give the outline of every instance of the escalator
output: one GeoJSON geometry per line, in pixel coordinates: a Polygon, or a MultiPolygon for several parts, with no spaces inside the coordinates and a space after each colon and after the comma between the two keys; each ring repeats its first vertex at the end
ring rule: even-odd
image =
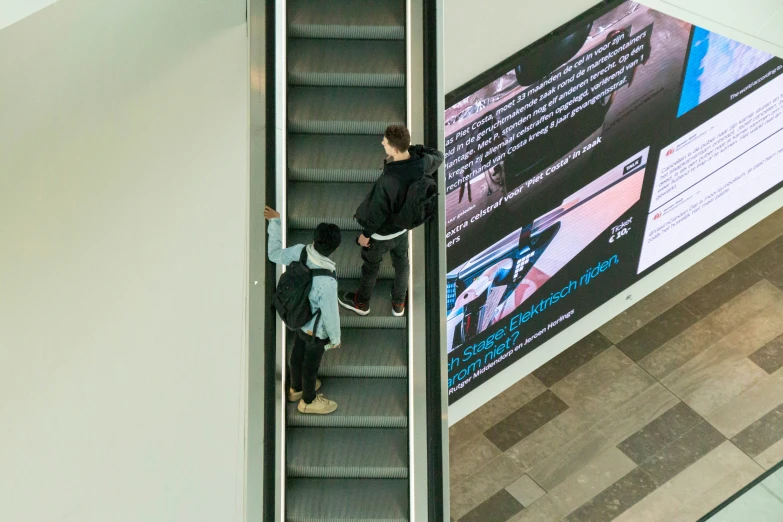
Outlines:
{"type": "MultiPolygon", "coordinates": [[[[406,0],[289,0],[286,7],[287,103],[286,141],[287,245],[311,243],[315,227],[321,222],[336,223],[343,231],[343,245],[333,254],[341,292],[357,288],[361,270],[360,248],[354,243],[361,231],[352,215],[382,170],[383,149],[380,143],[387,124],[407,122],[406,71],[406,0]]],[[[370,315],[362,317],[341,308],[342,347],[325,353],[319,375],[323,385],[319,393],[338,403],[337,411],[329,415],[304,415],[297,412],[295,404],[289,404],[285,417],[285,521],[369,520],[409,521],[409,405],[407,317],[393,317],[390,298],[393,270],[389,259],[384,260],[373,297],[370,315]]]]}

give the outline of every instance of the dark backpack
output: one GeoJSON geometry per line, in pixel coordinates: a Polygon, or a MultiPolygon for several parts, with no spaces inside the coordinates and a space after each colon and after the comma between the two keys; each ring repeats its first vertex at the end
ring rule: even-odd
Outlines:
{"type": "Polygon", "coordinates": [[[438,204],[438,186],[433,176],[424,174],[409,185],[404,202],[400,210],[393,219],[392,224],[397,227],[410,230],[419,226],[432,218],[437,210],[438,204]]]}
{"type": "MultiPolygon", "coordinates": [[[[308,323],[314,316],[311,310],[309,296],[312,285],[312,278],[320,276],[335,277],[331,271],[324,269],[311,269],[306,265],[307,255],[307,248],[303,247],[299,260],[290,263],[278,282],[273,302],[273,306],[287,327],[292,330],[299,329],[308,323]]],[[[314,326],[313,336],[315,336],[321,312],[319,309],[316,313],[318,317],[314,326]]]]}

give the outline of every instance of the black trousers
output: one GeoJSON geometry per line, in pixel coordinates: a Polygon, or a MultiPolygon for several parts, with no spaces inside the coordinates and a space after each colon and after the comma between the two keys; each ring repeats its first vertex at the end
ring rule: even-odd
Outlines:
{"type": "Polygon", "coordinates": [[[291,388],[295,391],[303,393],[302,399],[309,404],[316,398],[316,381],[318,371],[328,340],[316,338],[298,329],[290,359],[291,388]]]}
{"type": "Polygon", "coordinates": [[[406,297],[408,285],[409,266],[408,253],[408,234],[407,232],[395,238],[384,241],[372,239],[368,248],[363,248],[361,257],[363,261],[361,281],[357,292],[359,299],[363,302],[369,303],[380,270],[380,266],[384,255],[390,253],[395,273],[395,277],[391,297],[394,302],[403,302],[406,297]]]}

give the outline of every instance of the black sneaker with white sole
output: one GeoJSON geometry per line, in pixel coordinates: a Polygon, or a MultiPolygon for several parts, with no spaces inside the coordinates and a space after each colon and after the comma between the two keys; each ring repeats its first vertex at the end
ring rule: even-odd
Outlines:
{"type": "Polygon", "coordinates": [[[399,302],[392,301],[392,312],[395,317],[400,317],[404,315],[405,311],[405,301],[399,302]]]}
{"type": "Polygon", "coordinates": [[[356,292],[347,292],[338,296],[338,301],[341,306],[362,316],[367,316],[370,312],[369,303],[361,302],[356,292]]]}

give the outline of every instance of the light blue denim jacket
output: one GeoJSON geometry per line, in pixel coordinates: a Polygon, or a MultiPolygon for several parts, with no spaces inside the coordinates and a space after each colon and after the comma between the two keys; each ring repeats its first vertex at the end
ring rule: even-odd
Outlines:
{"type": "MultiPolygon", "coordinates": [[[[338,287],[337,282],[334,278],[326,277],[314,277],[309,297],[313,314],[320,309],[321,315],[316,336],[321,339],[329,339],[331,345],[338,346],[341,342],[341,334],[338,301],[338,287]]],[[[287,265],[300,259],[301,253],[306,245],[296,245],[283,249],[282,244],[281,222],[279,218],[269,220],[268,228],[268,257],[273,263],[287,265]]],[[[300,329],[307,332],[312,331],[316,317],[300,329]]],[[[311,268],[320,268],[308,259],[307,266],[311,268]]]]}

